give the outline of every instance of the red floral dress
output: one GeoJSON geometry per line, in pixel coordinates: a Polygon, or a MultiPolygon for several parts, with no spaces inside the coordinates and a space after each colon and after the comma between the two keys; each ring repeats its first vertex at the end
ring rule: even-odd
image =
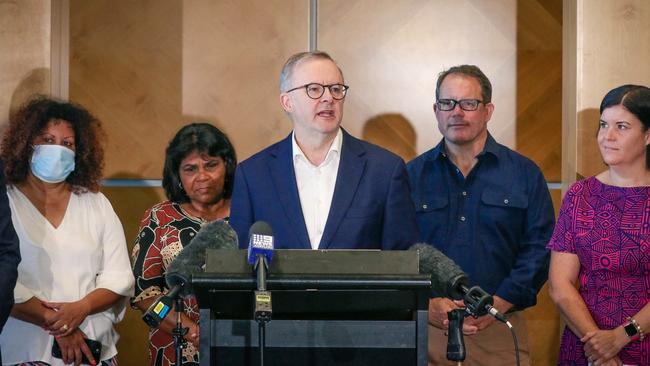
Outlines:
{"type": "MultiPolygon", "coordinates": [[[[205,222],[201,220],[190,216],[180,208],[180,204],[169,201],[165,201],[154,206],[146,211],[140,225],[139,233],[132,252],[133,270],[136,281],[135,290],[135,296],[132,300],[132,304],[145,299],[157,296],[169,290],[165,281],[166,268],[183,248],[188,245],[205,222]]],[[[172,336],[158,329],[150,329],[149,338],[149,352],[152,366],[166,366],[175,364],[175,350],[172,336]]],[[[189,342],[183,352],[183,366],[199,366],[199,351],[189,342]]],[[[185,314],[194,321],[198,323],[199,315],[196,299],[192,297],[185,300],[185,314]]]]}

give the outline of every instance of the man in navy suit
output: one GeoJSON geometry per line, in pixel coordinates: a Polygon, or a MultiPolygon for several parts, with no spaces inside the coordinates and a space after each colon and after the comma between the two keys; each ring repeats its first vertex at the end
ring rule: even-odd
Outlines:
{"type": "MultiPolygon", "coordinates": [[[[4,169],[2,162],[0,162],[0,334],[14,304],[14,289],[17,278],[17,267],[20,261],[19,242],[12,223],[10,208],[6,191],[4,169]]],[[[0,349],[0,365],[2,360],[0,349]]]]}
{"type": "Polygon", "coordinates": [[[236,171],[232,197],[230,223],[238,235],[241,248],[247,247],[249,227],[256,221],[267,221],[273,229],[276,249],[406,249],[418,239],[418,232],[405,164],[401,158],[381,148],[353,137],[340,127],[347,90],[341,70],[327,53],[317,51],[299,53],[290,57],[283,67],[280,80],[280,103],[293,124],[293,132],[283,140],[263,150],[240,164],[236,171]]]}

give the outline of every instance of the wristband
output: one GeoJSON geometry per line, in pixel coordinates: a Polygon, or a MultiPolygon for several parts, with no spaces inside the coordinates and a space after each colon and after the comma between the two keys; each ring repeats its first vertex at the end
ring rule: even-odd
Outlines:
{"type": "Polygon", "coordinates": [[[638,340],[642,342],[645,336],[645,335],[642,329],[638,323],[634,318],[630,317],[627,318],[627,322],[623,325],[625,333],[629,337],[633,340],[639,339],[638,340]]]}

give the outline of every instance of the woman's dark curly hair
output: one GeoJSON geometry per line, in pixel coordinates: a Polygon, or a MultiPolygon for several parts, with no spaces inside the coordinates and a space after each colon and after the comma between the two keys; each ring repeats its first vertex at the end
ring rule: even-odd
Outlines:
{"type": "Polygon", "coordinates": [[[221,157],[224,162],[226,170],[222,198],[226,199],[231,198],[235,170],[237,163],[236,155],[233,147],[227,136],[216,127],[208,123],[191,123],[181,128],[176,134],[170,142],[166,150],[165,165],[164,165],[162,185],[169,200],[180,203],[189,202],[190,200],[186,193],[180,186],[180,181],[179,170],[181,161],[194,151],[214,157],[221,157]]]}
{"type": "Polygon", "coordinates": [[[44,129],[51,120],[62,120],[68,122],[74,131],[75,139],[75,169],[66,179],[74,193],[81,193],[87,191],[95,192],[99,191],[104,163],[104,155],[103,144],[105,137],[100,121],[84,108],[79,105],[70,102],[58,100],[42,95],[38,95],[25,104],[10,116],[9,125],[2,140],[0,156],[4,160],[7,183],[14,185],[25,181],[30,170],[30,162],[34,148],[33,143],[35,139],[44,129]]]}

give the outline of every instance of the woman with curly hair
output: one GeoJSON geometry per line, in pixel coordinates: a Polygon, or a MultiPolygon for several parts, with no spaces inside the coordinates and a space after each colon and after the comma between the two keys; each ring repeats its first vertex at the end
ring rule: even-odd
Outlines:
{"type": "MultiPolygon", "coordinates": [[[[236,156],[233,147],[225,134],[215,127],[206,123],[193,123],[180,128],[167,147],[163,176],[163,187],[169,200],[155,205],[146,211],[140,225],[140,229],[133,251],[133,269],[136,279],[135,296],[132,300],[132,305],[145,312],[159,297],[168,291],[165,281],[166,268],[179,252],[190,242],[203,224],[220,219],[227,219],[230,211],[230,201],[236,164],[236,156]]],[[[175,365],[175,350],[171,331],[175,325],[176,313],[171,311],[157,329],[151,329],[149,336],[150,343],[149,350],[151,365],[161,366],[175,365]]],[[[183,352],[183,366],[199,366],[198,344],[199,340],[198,307],[195,298],[185,299],[185,312],[182,316],[183,327],[190,328],[185,337],[188,342],[187,347],[183,352]]]]}
{"type": "Polygon", "coordinates": [[[2,141],[0,156],[4,159],[8,195],[14,225],[19,238],[22,261],[18,268],[18,280],[14,291],[15,305],[0,337],[4,365],[41,365],[86,364],[116,365],[116,343],[119,337],[112,326],[124,316],[126,299],[133,294],[134,279],[131,272],[123,228],[109,201],[98,191],[103,167],[103,132],[99,121],[81,106],[40,96],[27,103],[11,116],[8,128],[2,141]],[[93,345],[101,349],[99,353],[90,351],[93,345]]]}

